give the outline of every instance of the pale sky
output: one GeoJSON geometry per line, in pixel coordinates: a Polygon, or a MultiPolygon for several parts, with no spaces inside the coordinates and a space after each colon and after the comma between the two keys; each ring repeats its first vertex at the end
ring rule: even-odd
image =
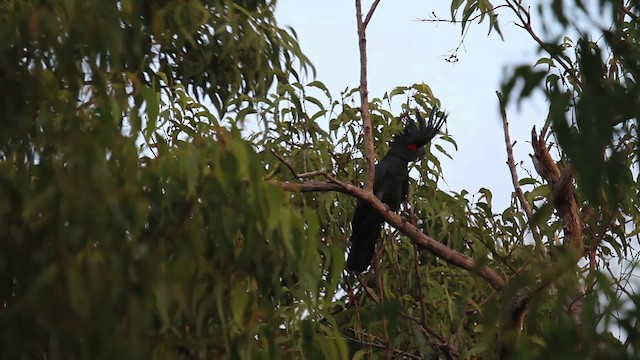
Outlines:
{"type": "MultiPolygon", "coordinates": [[[[500,11],[504,41],[494,32],[488,35],[488,23],[473,23],[458,54],[459,62],[451,63],[446,61],[447,56],[461,42],[461,28],[459,24],[417,22],[417,19],[431,18],[432,11],[441,19],[450,19],[450,1],[382,0],[368,27],[367,37],[370,98],[381,97],[396,86],[405,86],[423,82],[429,85],[449,115],[447,126],[450,134],[458,142],[459,150],[447,147],[454,160],[441,156],[446,183],[440,186],[445,190],[477,192],[480,187],[487,187],[494,195],[494,211],[501,212],[508,204],[513,189],[507,165],[501,118],[495,91],[499,90],[505,69],[516,64],[533,63],[537,60],[535,43],[526,32],[513,24],[513,16],[507,8],[500,11]]],[[[297,32],[302,49],[316,67],[317,79],[327,85],[333,96],[339,98],[341,90],[359,85],[359,62],[354,1],[340,0],[315,1],[281,0],[277,4],[276,18],[280,26],[292,26],[297,32]]],[[[529,142],[532,125],[542,126],[546,113],[545,101],[538,95],[536,102],[523,103],[519,110],[515,105],[508,109],[512,141],[518,141],[514,149],[516,161],[525,161],[525,166],[533,172],[528,154],[532,152],[529,142]]],[[[370,1],[364,1],[363,12],[368,11],[370,1]]],[[[520,178],[527,174],[519,168],[520,178]]]]}

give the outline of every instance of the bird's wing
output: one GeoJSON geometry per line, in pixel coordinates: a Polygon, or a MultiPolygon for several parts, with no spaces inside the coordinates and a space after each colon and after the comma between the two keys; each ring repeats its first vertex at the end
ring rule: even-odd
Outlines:
{"type": "Polygon", "coordinates": [[[401,202],[405,200],[407,197],[408,193],[409,181],[409,177],[407,173],[407,176],[402,185],[402,197],[401,202]]]}
{"type": "MultiPolygon", "coordinates": [[[[381,185],[385,176],[386,172],[388,171],[389,165],[385,160],[378,162],[375,168],[374,189],[373,188],[374,194],[378,199],[382,199],[384,187],[381,185]]],[[[353,216],[352,223],[354,228],[355,228],[361,225],[366,217],[372,212],[376,211],[372,209],[367,202],[361,199],[358,199],[355,211],[353,216]]]]}
{"type": "Polygon", "coordinates": [[[376,165],[375,170],[374,184],[373,191],[377,198],[382,200],[385,194],[384,192],[386,187],[385,188],[384,180],[390,167],[390,163],[386,160],[382,160],[376,165]]]}
{"type": "MultiPolygon", "coordinates": [[[[350,271],[361,272],[365,270],[370,264],[375,250],[375,246],[380,233],[381,226],[384,221],[381,215],[376,211],[364,200],[358,199],[352,222],[351,249],[347,261],[347,267],[350,271]]],[[[389,163],[383,160],[378,163],[375,168],[374,193],[378,198],[382,198],[385,187],[381,185],[389,168],[389,163]]]]}

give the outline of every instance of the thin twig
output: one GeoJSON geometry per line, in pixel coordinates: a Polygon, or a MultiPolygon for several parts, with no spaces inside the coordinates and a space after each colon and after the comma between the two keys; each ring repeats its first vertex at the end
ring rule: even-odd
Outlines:
{"type": "Polygon", "coordinates": [[[421,317],[421,324],[426,324],[426,315],[425,302],[424,295],[422,287],[423,287],[422,276],[420,271],[419,260],[419,251],[418,247],[414,242],[413,246],[414,248],[415,258],[414,267],[416,272],[417,282],[418,294],[420,307],[421,317]]]}
{"type": "MultiPolygon", "coordinates": [[[[375,270],[376,280],[376,284],[378,291],[378,297],[381,304],[384,304],[385,300],[384,291],[384,287],[382,279],[382,272],[380,268],[381,261],[380,260],[384,251],[384,244],[386,236],[382,237],[383,246],[379,246],[375,253],[375,256],[373,265],[375,270]]],[[[388,329],[388,320],[386,316],[383,316],[382,323],[383,321],[383,330],[385,349],[385,354],[387,359],[390,359],[392,351],[391,341],[390,341],[388,329]]]]}
{"type": "Polygon", "coordinates": [[[303,179],[301,178],[308,178],[323,175],[325,175],[327,171],[323,169],[321,169],[319,170],[311,171],[303,173],[297,174],[297,178],[303,179]]]}
{"type": "Polygon", "coordinates": [[[571,63],[565,56],[561,55],[549,48],[548,44],[543,41],[535,32],[532,27],[530,10],[525,8],[519,1],[508,1],[506,2],[509,8],[511,8],[520,21],[520,24],[514,24],[517,26],[527,31],[532,38],[538,43],[540,47],[548,53],[566,72],[574,80],[576,84],[580,85],[581,83],[580,79],[576,75],[576,70],[569,64],[571,63]]]}
{"type": "Polygon", "coordinates": [[[270,149],[271,153],[282,163],[289,169],[292,174],[294,178],[298,178],[297,173],[289,161],[285,158],[280,155],[273,149],[270,149]]]}
{"type": "Polygon", "coordinates": [[[349,177],[350,174],[348,170],[345,166],[340,160],[335,152],[330,149],[328,149],[328,151],[330,155],[337,165],[339,170],[343,171],[345,173],[346,177],[349,177]]]}
{"type": "MultiPolygon", "coordinates": [[[[457,24],[462,23],[464,20],[448,19],[442,19],[436,16],[435,12],[432,12],[433,19],[416,19],[421,22],[436,23],[444,23],[457,24]]],[[[465,20],[464,21],[466,23],[471,23],[478,19],[479,19],[496,10],[503,7],[508,7],[508,4],[502,4],[493,7],[490,9],[479,12],[478,14],[465,20]]]]}
{"type": "Polygon", "coordinates": [[[444,354],[447,359],[457,359],[459,354],[456,346],[452,344],[443,336],[427,325],[421,322],[417,319],[404,313],[399,314],[405,318],[417,325],[420,329],[424,336],[433,348],[441,350],[444,354]],[[434,341],[431,337],[436,338],[438,342],[434,341]]]}
{"type": "MultiPolygon", "coordinates": [[[[374,347],[383,349],[387,347],[383,344],[372,342],[368,342],[347,336],[344,336],[350,340],[359,343],[364,346],[370,347],[374,347]]],[[[417,359],[422,359],[422,357],[417,355],[412,354],[398,349],[394,349],[393,352],[395,354],[400,355],[400,358],[417,359]]],[[[372,338],[381,342],[381,340],[375,336],[355,329],[353,329],[354,333],[355,333],[361,337],[368,337],[372,338]]]]}
{"type": "Polygon", "coordinates": [[[327,171],[323,169],[317,170],[301,173],[297,173],[291,163],[285,158],[280,155],[273,149],[269,151],[281,162],[289,169],[293,177],[299,179],[308,178],[323,175],[327,175],[327,171]]]}
{"type": "Polygon", "coordinates": [[[380,305],[381,303],[379,298],[373,293],[371,288],[367,286],[367,281],[363,282],[361,278],[363,276],[361,272],[360,274],[356,275],[359,281],[362,285],[363,290],[364,290],[367,297],[371,299],[375,304],[380,305]]]}
{"type": "Polygon", "coordinates": [[[191,216],[195,207],[197,202],[196,200],[197,196],[190,199],[188,203],[187,207],[182,215],[176,224],[171,228],[165,231],[160,235],[162,238],[170,240],[175,238],[182,229],[187,221],[191,216]]]}

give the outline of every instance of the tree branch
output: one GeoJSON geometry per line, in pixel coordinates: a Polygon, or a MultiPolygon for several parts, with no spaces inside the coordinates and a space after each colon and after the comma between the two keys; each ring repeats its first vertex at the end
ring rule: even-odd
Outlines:
{"type": "Polygon", "coordinates": [[[465,20],[447,19],[442,19],[437,16],[433,11],[431,15],[433,18],[427,18],[417,19],[417,21],[431,23],[440,23],[459,24],[464,22],[467,23],[472,23],[476,20],[483,18],[488,14],[500,8],[509,6],[506,4],[501,4],[480,12],[476,15],[465,20]]]}
{"type": "MultiPolygon", "coordinates": [[[[576,264],[584,252],[583,237],[584,223],[580,215],[574,190],[573,180],[575,176],[575,169],[570,164],[561,171],[548,152],[543,136],[538,137],[535,126],[532,131],[532,143],[534,151],[533,159],[536,170],[549,184],[551,188],[551,197],[563,228],[564,236],[564,246],[568,249],[569,263],[576,264]]],[[[568,311],[576,323],[581,326],[584,298],[584,290],[580,282],[570,283],[561,280],[564,286],[569,286],[573,287],[568,298],[568,311]]],[[[560,272],[550,274],[550,281],[569,269],[560,262],[560,272]]],[[[542,286],[545,282],[543,276],[542,286]]]]}
{"type": "Polygon", "coordinates": [[[531,206],[524,196],[524,194],[519,184],[519,179],[513,154],[513,144],[510,138],[509,127],[504,100],[501,92],[495,91],[499,101],[503,125],[504,136],[507,155],[507,163],[509,167],[511,175],[512,183],[518,199],[528,218],[532,218],[532,211],[531,206]]]}
{"type": "Polygon", "coordinates": [[[504,101],[502,93],[495,91],[499,101],[502,119],[505,143],[507,154],[507,163],[510,170],[512,182],[517,197],[527,217],[528,222],[537,247],[544,259],[547,255],[546,248],[543,246],[541,237],[538,226],[532,223],[533,213],[530,203],[526,199],[522,190],[519,184],[519,179],[513,154],[513,144],[510,137],[508,120],[504,101]]]}
{"type": "Polygon", "coordinates": [[[361,113],[363,124],[363,128],[365,148],[364,154],[367,161],[367,177],[364,188],[368,191],[372,192],[375,173],[375,154],[371,116],[369,107],[368,96],[367,67],[366,36],[366,24],[370,19],[376,6],[379,1],[375,1],[367,16],[367,20],[363,21],[361,0],[356,0],[357,34],[358,32],[360,61],[360,86],[359,90],[361,103],[361,113]]]}
{"type": "Polygon", "coordinates": [[[322,175],[326,175],[327,171],[322,169],[302,173],[298,173],[287,159],[278,154],[275,150],[271,149],[271,153],[281,162],[289,169],[293,177],[298,179],[309,178],[322,175]]]}
{"type": "Polygon", "coordinates": [[[433,348],[439,350],[444,354],[446,359],[456,359],[459,357],[459,353],[458,349],[456,345],[451,343],[447,338],[437,332],[432,328],[415,318],[409,315],[404,313],[400,313],[400,317],[401,316],[407,319],[415,324],[420,328],[423,335],[433,348]],[[437,341],[433,340],[432,337],[436,339],[437,341]]]}
{"type": "Polygon", "coordinates": [[[374,12],[378,5],[380,1],[381,0],[375,0],[367,14],[365,19],[364,22],[364,27],[366,28],[372,17],[374,12]]]}
{"type": "Polygon", "coordinates": [[[555,207],[560,218],[565,236],[564,245],[569,249],[573,251],[577,261],[584,252],[583,245],[583,226],[581,217],[578,208],[574,192],[573,181],[575,174],[575,169],[570,165],[566,167],[561,171],[548,152],[544,138],[538,137],[535,126],[531,133],[534,152],[533,158],[534,166],[541,177],[546,180],[551,188],[551,196],[555,207]]]}
{"type": "Polygon", "coordinates": [[[300,183],[296,183],[288,182],[278,183],[284,190],[300,192],[319,191],[338,191],[367,201],[371,207],[381,214],[386,222],[410,238],[416,244],[421,248],[439,257],[448,263],[464,269],[476,274],[488,282],[494,289],[499,290],[506,286],[506,281],[502,276],[492,269],[480,264],[472,258],[462,253],[450,248],[428,236],[397,214],[391,211],[371,192],[350,184],[345,184],[333,178],[330,174],[325,174],[330,182],[312,181],[308,181],[300,183]]]}

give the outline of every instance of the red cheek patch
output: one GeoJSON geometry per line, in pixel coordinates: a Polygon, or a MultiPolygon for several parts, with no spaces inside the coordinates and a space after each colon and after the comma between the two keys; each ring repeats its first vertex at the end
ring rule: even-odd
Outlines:
{"type": "Polygon", "coordinates": [[[407,147],[408,149],[412,151],[416,151],[417,150],[417,146],[415,144],[411,143],[412,144],[408,144],[407,147]]]}

